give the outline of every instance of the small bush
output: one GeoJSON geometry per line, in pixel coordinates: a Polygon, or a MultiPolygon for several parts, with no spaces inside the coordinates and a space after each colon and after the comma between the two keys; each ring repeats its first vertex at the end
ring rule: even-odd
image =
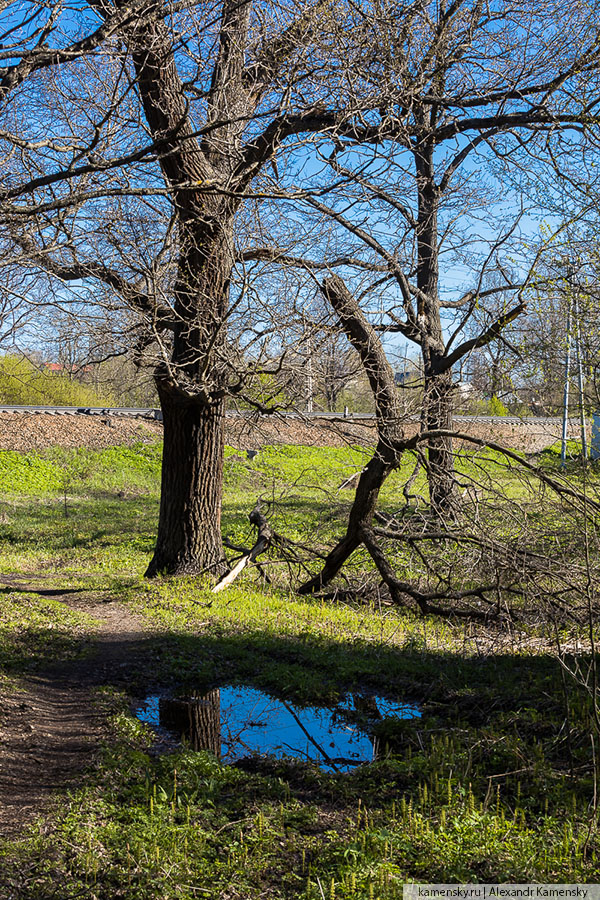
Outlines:
{"type": "Polygon", "coordinates": [[[104,391],[101,396],[93,386],[84,384],[65,375],[50,375],[25,358],[10,355],[0,356],[0,403],[13,405],[99,406],[113,405],[115,401],[111,395],[104,391]]]}

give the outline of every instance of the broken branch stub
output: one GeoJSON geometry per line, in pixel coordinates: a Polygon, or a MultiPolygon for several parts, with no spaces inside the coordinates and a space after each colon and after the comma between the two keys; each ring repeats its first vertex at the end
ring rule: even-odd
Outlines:
{"type": "Polygon", "coordinates": [[[256,541],[251,550],[242,557],[231,570],[216,583],[212,590],[213,593],[220,592],[230,586],[249,563],[254,562],[258,556],[265,552],[271,544],[273,538],[273,534],[264,514],[262,514],[259,501],[249,515],[249,522],[256,527],[258,532],[256,541]]]}

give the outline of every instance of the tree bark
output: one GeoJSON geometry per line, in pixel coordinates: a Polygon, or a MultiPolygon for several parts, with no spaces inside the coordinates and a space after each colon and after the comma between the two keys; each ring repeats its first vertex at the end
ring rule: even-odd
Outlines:
{"type": "Polygon", "coordinates": [[[364,529],[371,525],[380,491],[388,476],[398,466],[403,446],[393,450],[388,445],[380,440],[374,454],[361,475],[349,517],[346,533],[329,554],[321,571],[314,577],[300,587],[298,593],[303,594],[310,594],[320,590],[332,580],[355,550],[362,544],[364,529]]]}
{"type": "Polygon", "coordinates": [[[379,438],[375,453],[361,474],[349,518],[346,534],[330,552],[320,573],[300,587],[299,594],[309,594],[319,590],[334,578],[349,557],[363,542],[364,530],[371,525],[380,491],[388,476],[399,464],[407,443],[404,434],[402,413],[393,373],[378,335],[366,319],[357,301],[352,295],[341,278],[334,276],[324,281],[322,288],[327,299],[339,317],[341,328],[360,357],[374,397],[379,438]]]}
{"type": "MultiPolygon", "coordinates": [[[[452,372],[445,364],[445,346],[440,311],[439,282],[439,247],[438,224],[439,190],[436,184],[434,160],[434,142],[423,139],[415,152],[418,204],[417,232],[418,261],[417,266],[418,314],[417,319],[421,327],[421,344],[425,383],[422,413],[423,431],[443,429],[450,430],[452,425],[452,372]]],[[[451,437],[438,437],[428,441],[428,479],[431,507],[435,513],[442,515],[453,507],[455,500],[454,464],[451,437]]]]}
{"type": "Polygon", "coordinates": [[[226,350],[226,322],[232,261],[230,224],[223,215],[223,222],[196,222],[185,217],[180,226],[180,250],[178,278],[174,291],[177,325],[174,331],[172,358],[168,366],[157,370],[155,378],[163,415],[164,441],[161,483],[161,499],[156,548],[145,577],[152,577],[160,573],[175,575],[210,573],[219,576],[227,570],[221,539],[221,507],[223,480],[225,399],[227,376],[225,364],[226,350]]]}
{"type": "Polygon", "coordinates": [[[221,534],[221,504],[223,479],[224,425],[225,404],[223,399],[205,405],[196,398],[186,399],[171,385],[167,385],[158,378],[157,383],[163,415],[164,435],[160,509],[156,547],[145,577],[152,577],[159,574],[182,575],[195,575],[205,571],[220,575],[226,570],[221,534]]]}
{"type": "MultiPolygon", "coordinates": [[[[428,461],[427,472],[431,509],[441,517],[452,511],[456,503],[454,464],[452,437],[448,434],[428,439],[428,461]]],[[[433,374],[426,372],[422,416],[422,431],[444,430],[448,432],[452,430],[453,415],[452,410],[452,373],[449,368],[446,372],[433,374]]]]}

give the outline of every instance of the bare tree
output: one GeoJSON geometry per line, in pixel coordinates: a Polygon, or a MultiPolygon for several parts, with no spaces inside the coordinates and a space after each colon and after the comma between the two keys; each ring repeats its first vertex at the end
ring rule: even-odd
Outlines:
{"type": "Polygon", "coordinates": [[[326,410],[330,412],[340,411],[338,407],[341,398],[348,387],[361,371],[360,364],[356,355],[346,341],[337,334],[328,334],[325,339],[320,342],[313,357],[314,364],[315,393],[322,398],[326,410]]]}
{"type": "MultiPolygon", "coordinates": [[[[138,317],[129,334],[140,356],[153,359],[164,424],[164,448],[161,502],[156,549],[147,574],[219,572],[224,566],[220,529],[225,404],[228,396],[242,396],[257,356],[248,358],[248,344],[261,345],[251,326],[259,316],[249,305],[240,236],[261,195],[269,196],[277,189],[270,173],[262,174],[265,165],[299,136],[337,129],[352,135],[365,127],[333,59],[344,60],[344,26],[352,8],[326,1],[270,8],[236,0],[205,6],[189,2],[125,6],[105,0],[94,0],[91,7],[99,24],[86,40],[49,54],[59,66],[34,78],[45,59],[45,31],[38,48],[11,72],[12,102],[5,109],[4,151],[11,164],[2,210],[7,238],[20,250],[14,261],[33,274],[44,269],[55,288],[53,302],[65,303],[65,285],[70,285],[70,303],[83,286],[101,285],[103,306],[117,316],[125,305],[138,317]],[[39,141],[40,129],[49,136],[39,141]]],[[[73,12],[62,30],[88,26],[89,11],[79,24],[73,12]]],[[[53,37],[55,6],[48,10],[49,35],[53,37]]]]}
{"type": "MultiPolygon", "coordinates": [[[[578,158],[592,177],[600,96],[598,26],[586,3],[508,2],[497,8],[475,0],[410,3],[396,19],[394,4],[378,5],[377,16],[366,6],[355,14],[373,35],[373,47],[352,87],[366,106],[377,85],[385,99],[359,136],[338,135],[320,148],[321,170],[303,181],[306,208],[336,224],[339,236],[336,254],[345,259],[343,275],[347,286],[376,327],[389,336],[395,333],[418,346],[422,359],[424,382],[422,430],[439,433],[428,441],[430,505],[442,515],[455,504],[451,437],[453,370],[473,352],[496,341],[505,329],[526,310],[526,288],[533,280],[547,238],[531,222],[545,212],[545,198],[566,183],[563,178],[578,158]],[[465,337],[465,327],[478,308],[491,311],[484,324],[465,337]],[[370,262],[374,275],[369,283],[366,275],[370,262]]],[[[578,215],[574,209],[562,211],[567,217],[578,215]]],[[[312,265],[306,257],[297,264],[312,265]]]]}
{"type": "MultiPolygon", "coordinates": [[[[280,330],[286,326],[290,333],[283,342],[280,371],[276,379],[287,396],[289,405],[303,411],[339,411],[339,403],[346,390],[363,374],[360,361],[345,335],[341,333],[328,305],[324,304],[321,292],[309,291],[311,286],[301,284],[298,293],[302,308],[276,309],[276,317],[280,330]],[[307,303],[307,292],[310,299],[307,303]]],[[[261,279],[258,277],[258,291],[262,291],[261,279]]]]}
{"type": "MultiPolygon", "coordinates": [[[[372,461],[362,474],[344,538],[332,549],[320,574],[302,586],[302,592],[315,591],[331,580],[354,550],[364,543],[392,593],[412,595],[423,609],[432,601],[411,584],[402,586],[379,551],[372,526],[378,492],[406,449],[414,449],[427,474],[431,507],[439,519],[456,512],[456,487],[452,442],[452,370],[474,352],[494,343],[526,311],[528,295],[539,285],[539,260],[553,241],[532,226],[531,219],[545,212],[544,198],[553,190],[562,191],[575,158],[594,177],[590,161],[595,152],[599,99],[597,26],[585,4],[510,3],[492,11],[484,2],[414,3],[395,21],[390,7],[379,7],[377,21],[368,23],[378,37],[353,88],[366,99],[376,82],[388,96],[358,135],[336,134],[319,148],[321,169],[294,183],[305,191],[305,208],[338,227],[337,245],[329,232],[321,255],[318,239],[304,252],[278,259],[314,273],[340,267],[343,274],[326,278],[320,285],[369,375],[376,403],[380,441],[372,461]],[[423,362],[424,388],[421,440],[403,435],[400,412],[392,393],[389,367],[377,335],[399,334],[418,345],[423,362]],[[464,328],[482,307],[488,314],[469,335],[464,328]],[[426,442],[426,457],[419,449],[426,442]]],[[[555,232],[579,211],[567,208],[555,232]]],[[[370,10],[360,10],[356,14],[366,20],[370,10]]],[[[308,225],[305,234],[313,235],[317,227],[308,225]]]]}
{"type": "Polygon", "coordinates": [[[57,303],[94,303],[93,292],[100,286],[103,309],[120,320],[124,307],[136,314],[126,330],[137,355],[153,362],[165,428],[161,505],[156,549],[147,574],[220,572],[224,566],[220,530],[224,414],[227,397],[243,397],[252,371],[272,370],[265,347],[263,310],[251,302],[250,267],[262,263],[280,267],[293,261],[273,231],[266,235],[255,214],[269,197],[292,219],[299,204],[325,217],[348,239],[332,261],[331,240],[314,264],[338,265],[365,309],[378,315],[377,327],[415,341],[422,355],[425,380],[423,426],[429,433],[430,503],[442,513],[452,506],[454,493],[450,431],[452,367],[470,351],[490,341],[525,308],[520,289],[529,263],[523,262],[518,283],[505,283],[500,290],[512,300],[503,314],[478,336],[461,342],[462,325],[486,295],[482,278],[492,267],[502,271],[501,251],[517,234],[517,217],[501,223],[506,174],[530,163],[535,179],[541,158],[556,162],[555,143],[574,133],[570,151],[575,154],[595,121],[598,48],[596,24],[582,2],[563,7],[556,1],[504,3],[501,13],[479,0],[377,4],[376,8],[329,0],[266,9],[250,2],[199,6],[192,2],[130,5],[93,0],[93,16],[70,12],[59,25],[60,5],[44,7],[43,23],[10,59],[4,83],[2,148],[8,175],[0,198],[5,240],[18,249],[13,260],[35,279],[45,270],[57,303]],[[455,294],[440,289],[441,274],[462,261],[470,269],[469,289],[455,294]],[[465,198],[482,219],[492,211],[500,227],[479,233],[474,245],[464,216],[465,198]],[[489,191],[474,183],[478,165],[490,173],[489,191]],[[448,336],[443,323],[448,312],[457,316],[448,336]],[[320,166],[302,164],[311,154],[320,166]]]}
{"type": "MultiPolygon", "coordinates": [[[[600,360],[600,321],[598,313],[598,263],[596,246],[589,246],[591,234],[586,242],[581,236],[572,235],[568,242],[562,242],[562,252],[557,254],[555,245],[553,257],[543,263],[536,274],[536,287],[526,291],[527,310],[498,336],[497,340],[471,354],[467,364],[473,384],[486,395],[522,404],[533,412],[555,415],[562,409],[565,383],[565,359],[569,341],[573,357],[571,374],[575,383],[579,373],[577,350],[580,356],[582,381],[587,407],[594,406],[598,400],[597,385],[600,360]]],[[[498,303],[495,309],[476,309],[467,328],[470,336],[477,334],[499,316],[498,303]]]]}

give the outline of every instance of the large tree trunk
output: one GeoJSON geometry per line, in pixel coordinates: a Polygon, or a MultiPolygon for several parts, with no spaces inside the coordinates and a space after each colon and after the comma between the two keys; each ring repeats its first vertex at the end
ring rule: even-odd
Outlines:
{"type": "MultiPolygon", "coordinates": [[[[421,144],[415,153],[418,201],[417,241],[418,247],[417,280],[418,293],[418,319],[421,324],[421,349],[424,369],[425,387],[421,422],[424,430],[452,429],[452,373],[445,363],[445,344],[442,328],[439,289],[439,254],[438,215],[439,195],[436,183],[434,160],[434,143],[430,141],[421,144]]],[[[438,437],[428,440],[428,481],[431,507],[436,514],[442,515],[451,509],[455,501],[454,466],[451,437],[438,437]]]]}
{"type": "Polygon", "coordinates": [[[206,571],[219,575],[226,569],[221,538],[221,506],[223,474],[224,428],[224,399],[205,404],[196,397],[187,400],[174,388],[157,380],[164,422],[164,442],[161,487],[161,499],[157,539],[154,554],[146,572],[147,578],[163,573],[172,575],[197,574],[206,571]]]}
{"type": "Polygon", "coordinates": [[[184,218],[180,226],[180,250],[178,280],[175,286],[175,312],[179,321],[174,332],[172,361],[156,372],[156,382],[163,414],[164,436],[160,510],[156,548],[146,574],[147,578],[162,573],[174,575],[209,573],[221,576],[226,569],[221,536],[221,507],[223,480],[225,397],[227,389],[226,319],[231,271],[233,264],[231,252],[231,221],[222,216],[224,221],[216,223],[197,223],[193,217],[184,218]]]}
{"type": "MultiPolygon", "coordinates": [[[[427,473],[431,507],[435,513],[441,516],[452,511],[456,502],[454,463],[452,440],[451,436],[439,436],[428,439],[428,466],[427,473]]],[[[450,369],[445,372],[433,374],[426,372],[422,416],[422,430],[427,431],[443,430],[452,431],[452,374],[450,369]]]]}
{"type": "Polygon", "coordinates": [[[157,370],[156,381],[163,414],[164,444],[159,522],[156,548],[146,574],[197,574],[205,570],[218,575],[226,571],[220,534],[223,469],[225,397],[231,372],[227,352],[227,315],[233,258],[233,219],[240,200],[220,191],[206,192],[206,184],[232,189],[229,180],[236,161],[245,120],[233,101],[246,98],[241,83],[250,6],[227,1],[223,6],[219,57],[214,70],[209,99],[209,122],[224,121],[222,126],[207,130],[201,145],[177,67],[176,56],[165,23],[157,20],[144,21],[131,37],[131,49],[146,120],[153,138],[160,142],[159,160],[165,181],[171,192],[177,228],[178,271],[173,290],[173,340],[169,359],[157,370]]]}

